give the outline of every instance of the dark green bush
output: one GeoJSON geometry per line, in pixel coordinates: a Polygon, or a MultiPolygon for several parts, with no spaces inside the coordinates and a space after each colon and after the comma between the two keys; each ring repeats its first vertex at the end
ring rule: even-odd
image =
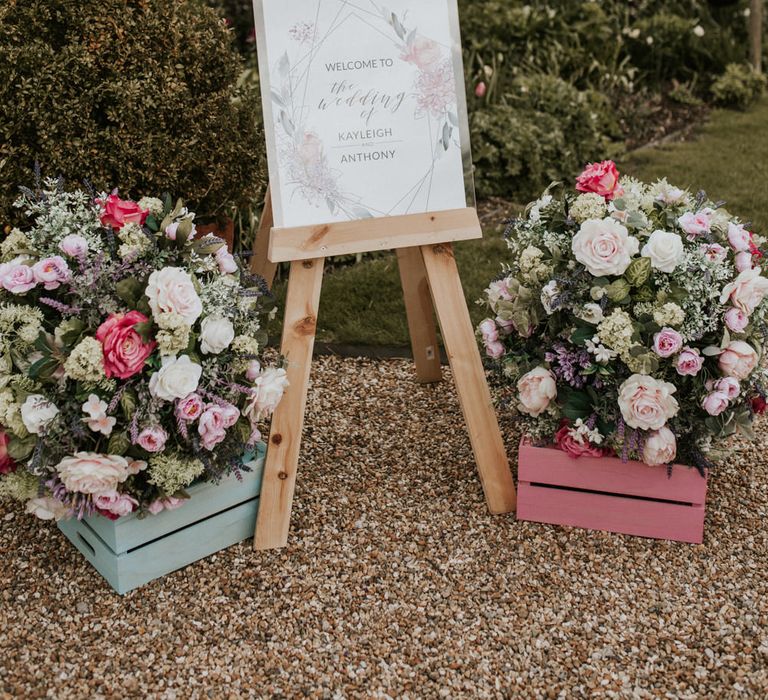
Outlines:
{"type": "Polygon", "coordinates": [[[47,175],[61,175],[75,184],[87,176],[98,190],[118,185],[124,192],[139,195],[172,192],[184,196],[201,214],[212,215],[251,202],[263,178],[262,137],[255,127],[257,93],[236,87],[243,66],[229,32],[216,14],[191,0],[1,0],[0,17],[0,163],[0,222],[9,219],[18,184],[30,182],[36,160],[47,175]]]}
{"type": "Polygon", "coordinates": [[[722,106],[744,110],[757,101],[762,94],[766,86],[766,76],[757,73],[749,64],[730,64],[723,75],[712,85],[712,93],[715,103],[722,106]]]}

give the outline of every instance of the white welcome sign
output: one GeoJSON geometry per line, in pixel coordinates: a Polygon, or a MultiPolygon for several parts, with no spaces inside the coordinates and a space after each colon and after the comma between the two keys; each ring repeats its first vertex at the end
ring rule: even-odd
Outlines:
{"type": "Polygon", "coordinates": [[[281,228],[458,209],[473,205],[468,124],[462,62],[457,0],[387,0],[386,4],[369,0],[254,0],[275,226],[281,228]]]}

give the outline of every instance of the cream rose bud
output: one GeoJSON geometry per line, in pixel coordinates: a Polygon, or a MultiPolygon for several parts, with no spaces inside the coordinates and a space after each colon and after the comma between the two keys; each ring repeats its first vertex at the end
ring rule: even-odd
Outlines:
{"type": "Polygon", "coordinates": [[[98,494],[116,490],[118,485],[126,480],[130,473],[130,466],[128,461],[123,457],[116,455],[107,455],[92,453],[80,452],[71,457],[64,458],[56,468],[62,482],[68,491],[86,494],[98,494]]]}
{"type": "Polygon", "coordinates": [[[519,398],[523,411],[530,416],[537,417],[546,411],[551,403],[557,396],[557,387],[555,378],[552,372],[541,366],[524,375],[517,384],[519,398]]]}
{"type": "Polygon", "coordinates": [[[26,513],[46,521],[54,520],[58,521],[64,519],[69,513],[69,508],[59,501],[51,497],[39,497],[27,501],[25,509],[26,513]]]}
{"type": "Polygon", "coordinates": [[[588,303],[575,313],[576,317],[593,325],[597,325],[604,320],[604,313],[602,307],[596,303],[588,303]]]}
{"type": "Polygon", "coordinates": [[[164,358],[163,365],[159,371],[154,373],[150,379],[149,389],[152,396],[165,401],[172,401],[185,398],[197,390],[202,373],[202,366],[192,362],[188,355],[184,355],[178,358],[164,358]]]}
{"type": "Polygon", "coordinates": [[[181,316],[188,325],[192,326],[202,314],[202,303],[196,291],[192,278],[188,272],[180,268],[168,267],[152,273],[149,278],[146,293],[153,315],[157,317],[164,313],[175,313],[181,316]]]}
{"type": "Polygon", "coordinates": [[[289,384],[286,371],[283,369],[269,368],[262,371],[260,375],[255,379],[253,392],[245,408],[244,413],[253,425],[272,414],[281,400],[289,384]]]}
{"type": "Polygon", "coordinates": [[[222,317],[209,317],[204,318],[201,324],[201,332],[200,337],[201,349],[204,354],[218,354],[224,351],[233,342],[235,335],[235,331],[232,323],[229,319],[222,317]]]}
{"type": "Polygon", "coordinates": [[[601,220],[592,219],[583,223],[579,231],[574,237],[572,243],[572,249],[577,261],[583,265],[595,277],[623,275],[632,261],[632,257],[639,252],[639,240],[630,236],[626,227],[611,218],[601,220]]]}
{"type": "Polygon", "coordinates": [[[33,434],[39,434],[45,430],[53,421],[60,411],[54,404],[41,395],[29,395],[21,408],[21,416],[23,424],[28,431],[33,434]]]}
{"type": "Polygon", "coordinates": [[[679,404],[673,395],[676,391],[675,386],[670,383],[658,380],[648,375],[635,374],[625,381],[620,388],[618,401],[624,421],[632,428],[644,430],[659,430],[679,412],[679,404]]]}
{"type": "Polygon", "coordinates": [[[731,342],[725,350],[720,354],[719,361],[719,366],[720,370],[724,376],[734,378],[740,380],[745,380],[750,376],[757,366],[759,362],[759,357],[755,349],[746,342],[737,340],[731,342]]]}
{"type": "Polygon", "coordinates": [[[672,273],[683,262],[685,250],[682,239],[678,234],[660,230],[656,230],[651,235],[648,241],[642,250],[642,256],[650,259],[653,267],[658,270],[665,273],[672,273]]]}
{"type": "Polygon", "coordinates": [[[762,269],[757,267],[752,269],[741,272],[735,281],[724,288],[720,298],[720,303],[725,304],[729,299],[734,306],[750,316],[762,302],[768,294],[768,278],[761,276],[762,269]]]}
{"type": "Polygon", "coordinates": [[[670,429],[666,427],[662,428],[647,435],[643,450],[643,462],[650,466],[659,466],[673,464],[677,454],[675,436],[670,429]]]}

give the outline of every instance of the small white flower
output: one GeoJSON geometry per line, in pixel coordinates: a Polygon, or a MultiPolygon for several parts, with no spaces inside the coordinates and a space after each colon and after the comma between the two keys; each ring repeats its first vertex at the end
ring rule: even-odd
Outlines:
{"type": "Polygon", "coordinates": [[[60,411],[56,406],[42,395],[30,395],[21,408],[21,416],[23,424],[30,433],[35,434],[39,434],[45,430],[53,421],[60,411]]]}
{"type": "Polygon", "coordinates": [[[556,281],[552,280],[542,289],[541,296],[541,302],[547,314],[552,315],[555,310],[553,305],[558,296],[560,295],[561,291],[556,281]]]}
{"type": "Polygon", "coordinates": [[[704,36],[706,32],[705,33],[705,29],[700,25],[698,25],[693,28],[693,31],[694,35],[700,38],[704,36]]]}
{"type": "Polygon", "coordinates": [[[92,419],[96,419],[105,414],[106,414],[108,407],[107,403],[94,394],[90,394],[87,402],[82,405],[82,411],[92,419]]]}
{"type": "Polygon", "coordinates": [[[601,306],[595,303],[587,303],[575,314],[578,318],[594,325],[598,325],[604,318],[604,313],[601,306]]]}
{"type": "Polygon", "coordinates": [[[229,319],[222,317],[213,317],[209,316],[204,319],[201,324],[201,332],[200,336],[201,350],[204,354],[219,354],[229,347],[235,336],[235,331],[232,323],[229,319]]]}

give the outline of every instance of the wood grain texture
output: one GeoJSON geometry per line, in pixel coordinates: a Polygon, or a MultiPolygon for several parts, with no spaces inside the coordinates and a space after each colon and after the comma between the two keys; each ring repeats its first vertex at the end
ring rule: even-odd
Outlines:
{"type": "Polygon", "coordinates": [[[326,224],[293,228],[273,228],[270,240],[268,258],[274,263],[403,248],[482,238],[482,232],[475,209],[467,208],[456,210],[326,224]]]}
{"type": "Polygon", "coordinates": [[[267,284],[271,289],[278,265],[269,259],[269,247],[272,227],[274,222],[273,215],[273,208],[270,188],[268,186],[265,197],[265,202],[254,244],[250,267],[252,273],[260,275],[266,280],[267,284]]]}
{"type": "Polygon", "coordinates": [[[424,246],[422,251],[432,295],[474,453],[487,503],[491,512],[497,514],[515,511],[516,497],[514,483],[468,309],[451,244],[424,246]]]}
{"type": "Polygon", "coordinates": [[[397,250],[397,255],[411,341],[417,378],[420,383],[435,383],[442,380],[441,361],[433,305],[421,248],[403,248],[397,250]]]}
{"type": "Polygon", "coordinates": [[[287,361],[287,372],[290,385],[273,415],[261,494],[261,501],[254,545],[259,550],[283,547],[287,544],[298,465],[315,337],[324,266],[324,258],[306,261],[295,261],[291,263],[281,350],[287,361]]]}

